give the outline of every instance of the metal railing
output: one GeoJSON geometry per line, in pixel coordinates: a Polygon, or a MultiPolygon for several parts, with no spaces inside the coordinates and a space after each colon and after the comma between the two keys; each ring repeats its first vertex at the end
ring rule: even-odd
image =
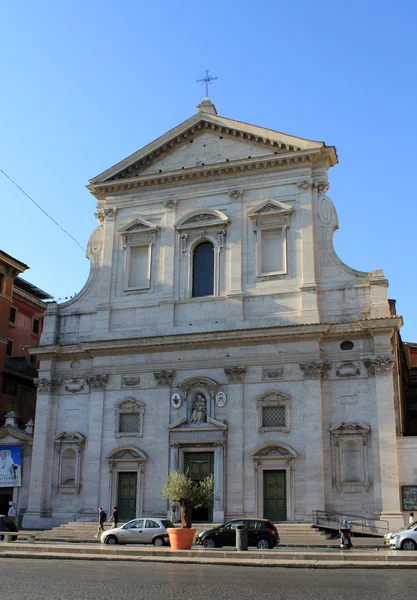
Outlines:
{"type": "Polygon", "coordinates": [[[322,529],[336,531],[340,530],[340,525],[343,520],[349,521],[352,529],[352,532],[361,535],[380,537],[389,532],[389,522],[385,520],[372,519],[367,517],[345,513],[316,510],[312,512],[313,520],[313,526],[322,529]]]}

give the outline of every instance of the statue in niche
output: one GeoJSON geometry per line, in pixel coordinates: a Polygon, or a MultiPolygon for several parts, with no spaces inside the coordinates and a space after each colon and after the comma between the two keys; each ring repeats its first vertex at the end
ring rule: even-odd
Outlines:
{"type": "Polygon", "coordinates": [[[189,421],[190,423],[197,424],[206,422],[207,410],[206,405],[206,401],[202,394],[197,394],[196,398],[194,401],[192,406],[191,417],[189,421]]]}

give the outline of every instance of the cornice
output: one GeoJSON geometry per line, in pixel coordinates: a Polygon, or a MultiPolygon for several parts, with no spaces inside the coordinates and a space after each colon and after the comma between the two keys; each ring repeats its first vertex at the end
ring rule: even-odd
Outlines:
{"type": "Polygon", "coordinates": [[[36,349],[37,356],[42,360],[69,360],[76,356],[80,358],[89,358],[99,356],[159,351],[168,351],[172,348],[176,350],[205,347],[232,346],[240,346],[258,344],[274,344],[283,342],[304,341],[318,341],[327,330],[330,325],[324,324],[289,326],[272,328],[237,330],[232,331],[228,330],[210,332],[183,334],[176,334],[168,336],[161,336],[112,340],[101,340],[69,345],[61,345],[41,346],[36,349]]]}
{"type": "Polygon", "coordinates": [[[277,167],[296,167],[302,164],[311,164],[319,157],[322,150],[314,149],[295,151],[249,159],[239,160],[172,171],[164,173],[150,174],[135,177],[128,179],[119,179],[87,185],[87,189],[96,197],[103,197],[107,192],[116,193],[140,188],[164,185],[175,185],[190,181],[196,181],[231,175],[242,174],[253,171],[273,169],[277,167]]]}

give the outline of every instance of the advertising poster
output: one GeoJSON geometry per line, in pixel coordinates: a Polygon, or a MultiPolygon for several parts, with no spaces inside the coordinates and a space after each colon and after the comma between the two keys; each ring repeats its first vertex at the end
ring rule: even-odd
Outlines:
{"type": "Polygon", "coordinates": [[[402,486],[402,502],[404,511],[412,511],[417,510],[417,486],[402,486]]]}
{"type": "Polygon", "coordinates": [[[9,445],[11,446],[0,446],[0,487],[21,487],[22,454],[21,451],[21,446],[9,445]]]}

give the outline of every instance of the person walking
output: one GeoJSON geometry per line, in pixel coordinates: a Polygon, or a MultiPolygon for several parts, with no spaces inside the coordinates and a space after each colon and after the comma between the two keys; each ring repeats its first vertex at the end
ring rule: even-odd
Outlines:
{"type": "Polygon", "coordinates": [[[16,523],[17,513],[16,506],[14,502],[9,502],[9,507],[10,505],[8,512],[8,517],[9,517],[14,521],[12,522],[16,523]]]}
{"type": "Polygon", "coordinates": [[[414,514],[412,511],[409,516],[408,523],[409,521],[409,525],[412,525],[413,524],[415,520],[414,518],[414,514]]]}
{"type": "Polygon", "coordinates": [[[111,516],[109,520],[109,522],[113,521],[113,523],[112,528],[116,528],[118,527],[118,523],[119,515],[118,508],[115,504],[112,509],[113,511],[111,516]]]}
{"type": "Polygon", "coordinates": [[[100,539],[101,534],[104,532],[104,524],[107,518],[106,511],[105,513],[104,509],[100,506],[98,510],[98,528],[97,533],[94,537],[100,539]]]}

